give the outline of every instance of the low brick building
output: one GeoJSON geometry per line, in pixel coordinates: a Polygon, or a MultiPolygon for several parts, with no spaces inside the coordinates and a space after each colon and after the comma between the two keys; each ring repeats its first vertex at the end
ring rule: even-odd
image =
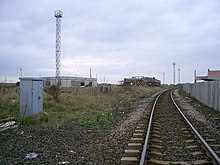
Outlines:
{"type": "Polygon", "coordinates": [[[208,72],[207,76],[196,76],[196,81],[201,81],[199,80],[208,81],[213,81],[220,80],[220,70],[209,70],[208,68],[208,72]]]}
{"type": "Polygon", "coordinates": [[[79,77],[65,77],[61,76],[63,77],[43,77],[44,82],[44,86],[48,86],[57,85],[59,83],[60,83],[61,87],[97,87],[97,78],[93,78],[79,77]]]}
{"type": "Polygon", "coordinates": [[[121,84],[124,85],[139,86],[160,86],[161,84],[160,80],[158,80],[153,77],[136,76],[135,76],[131,78],[124,78],[124,81],[121,81],[121,84]]]}

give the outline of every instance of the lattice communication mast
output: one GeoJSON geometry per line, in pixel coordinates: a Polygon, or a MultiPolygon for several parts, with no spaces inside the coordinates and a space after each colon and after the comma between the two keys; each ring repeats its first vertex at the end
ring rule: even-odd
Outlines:
{"type": "Polygon", "coordinates": [[[61,19],[63,15],[63,12],[61,10],[57,10],[53,13],[55,13],[56,21],[56,77],[60,77],[60,73],[61,59],[61,19]]]}

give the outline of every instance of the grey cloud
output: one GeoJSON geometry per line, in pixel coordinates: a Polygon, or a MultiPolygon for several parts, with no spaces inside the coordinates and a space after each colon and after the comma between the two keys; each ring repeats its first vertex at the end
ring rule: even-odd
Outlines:
{"type": "MultiPolygon", "coordinates": [[[[107,68],[100,66],[95,66],[94,61],[91,65],[95,68],[98,73],[111,75],[111,80],[115,75],[115,80],[123,75],[142,74],[150,75],[161,78],[162,72],[166,72],[167,78],[167,82],[172,82],[172,62],[176,61],[177,67],[181,67],[183,74],[184,81],[188,82],[192,80],[191,72],[196,68],[207,71],[203,68],[212,67],[219,69],[215,59],[219,56],[220,33],[219,30],[220,23],[219,18],[220,14],[219,10],[220,2],[216,0],[208,1],[199,0],[193,1],[174,1],[170,0],[166,1],[161,0],[153,1],[137,0],[139,1],[127,0],[96,0],[92,1],[88,0],[76,1],[49,1],[51,0],[39,1],[16,0],[12,2],[8,1],[0,1],[0,8],[0,49],[0,69],[12,76],[16,76],[17,72],[16,68],[22,66],[28,70],[28,74],[38,75],[38,72],[46,72],[44,74],[53,74],[55,59],[55,23],[54,10],[61,9],[64,13],[62,20],[62,41],[61,55],[63,60],[67,58],[71,60],[79,57],[82,59],[88,56],[105,61],[113,59],[119,59],[125,63],[123,64],[115,62],[107,68]]],[[[80,70],[84,70],[90,63],[87,62],[85,67],[85,63],[76,63],[80,70]]],[[[71,66],[66,66],[63,68],[71,68],[71,66]]],[[[6,76],[1,73],[0,76],[6,76]]]]}

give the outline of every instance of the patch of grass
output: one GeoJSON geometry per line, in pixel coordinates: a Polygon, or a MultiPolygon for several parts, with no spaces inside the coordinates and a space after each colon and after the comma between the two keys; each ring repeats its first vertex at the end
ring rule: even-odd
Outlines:
{"type": "Polygon", "coordinates": [[[10,117],[14,117],[18,119],[19,117],[19,96],[18,87],[14,86],[0,86],[0,96],[1,94],[0,101],[0,119],[2,119],[10,117]]]}
{"type": "Polygon", "coordinates": [[[89,118],[83,119],[81,119],[78,121],[80,126],[86,128],[84,127],[89,128],[96,128],[101,129],[106,127],[112,122],[113,118],[112,114],[110,113],[100,113],[102,114],[98,114],[93,116],[89,118]]]}
{"type": "Polygon", "coordinates": [[[39,125],[43,123],[48,123],[49,119],[48,120],[48,115],[44,113],[41,113],[30,117],[20,118],[17,120],[23,125],[39,125]]]}
{"type": "Polygon", "coordinates": [[[136,100],[146,98],[151,96],[160,90],[162,88],[138,87],[133,87],[129,88],[114,86],[116,87],[112,87],[111,92],[105,93],[100,92],[99,88],[92,89],[90,88],[80,88],[76,89],[74,88],[62,89],[59,103],[55,103],[50,97],[49,95],[45,95],[44,109],[49,115],[49,120],[48,124],[52,124],[57,123],[61,124],[67,122],[72,122],[76,123],[82,127],[104,128],[116,118],[119,111],[118,109],[122,108],[124,112],[125,111],[131,110],[131,106],[130,102],[135,102],[136,100]],[[114,117],[112,114],[112,108],[115,107],[116,111],[114,117]]]}
{"type": "Polygon", "coordinates": [[[0,88],[0,94],[4,94],[4,98],[0,97],[0,109],[1,111],[0,118],[15,117],[25,125],[39,125],[54,126],[61,125],[65,123],[72,122],[77,124],[81,127],[86,128],[90,128],[101,129],[106,127],[114,120],[124,112],[129,112],[133,107],[132,103],[140,99],[148,98],[162,89],[158,87],[131,87],[115,86],[111,86],[111,90],[107,92],[102,92],[99,87],[95,88],[61,88],[59,95],[59,102],[54,99],[54,95],[50,92],[55,90],[45,88],[44,95],[43,110],[46,114],[44,113],[22,119],[19,118],[19,96],[18,87],[10,88],[0,88]]]}
{"type": "Polygon", "coordinates": [[[181,88],[179,90],[180,95],[185,96],[183,97],[187,97],[190,96],[186,93],[188,92],[186,92],[181,88]]]}

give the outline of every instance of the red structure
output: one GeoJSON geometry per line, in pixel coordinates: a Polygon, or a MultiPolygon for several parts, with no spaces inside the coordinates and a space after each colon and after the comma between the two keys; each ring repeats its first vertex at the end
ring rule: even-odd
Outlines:
{"type": "Polygon", "coordinates": [[[206,76],[196,76],[196,81],[202,80],[207,81],[213,81],[220,80],[220,70],[209,70],[208,68],[208,75],[206,76]]]}

